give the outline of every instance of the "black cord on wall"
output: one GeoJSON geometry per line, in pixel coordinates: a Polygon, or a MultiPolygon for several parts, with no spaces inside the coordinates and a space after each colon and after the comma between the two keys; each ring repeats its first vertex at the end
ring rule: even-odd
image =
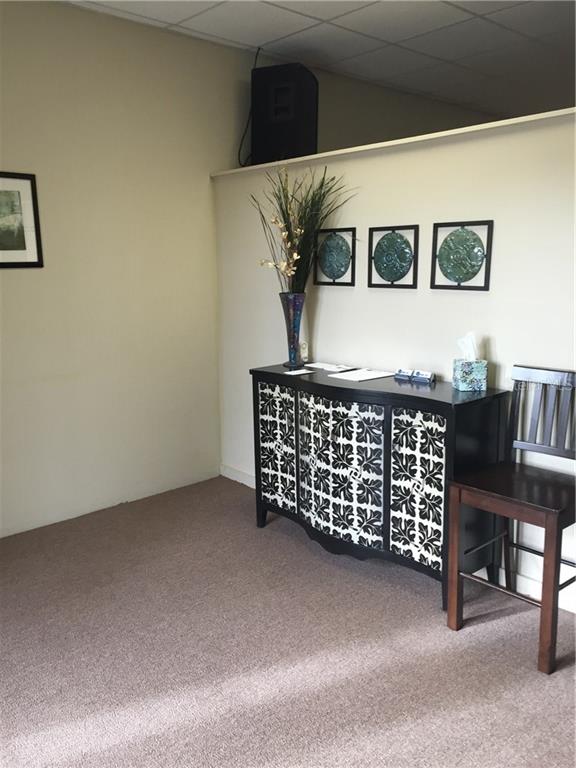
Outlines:
{"type": "MultiPolygon", "coordinates": [[[[238,149],[238,164],[240,167],[244,167],[248,165],[251,159],[251,153],[249,153],[244,162],[241,158],[242,150],[251,121],[252,117],[252,101],[250,101],[250,107],[244,131],[242,135],[238,149]]],[[[261,49],[262,48],[258,47],[253,64],[252,69],[256,68],[258,59],[261,49]]]]}

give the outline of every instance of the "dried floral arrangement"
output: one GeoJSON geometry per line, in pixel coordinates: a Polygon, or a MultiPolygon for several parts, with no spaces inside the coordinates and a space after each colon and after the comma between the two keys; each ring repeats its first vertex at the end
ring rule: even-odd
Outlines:
{"type": "Polygon", "coordinates": [[[327,167],[318,178],[313,170],[309,170],[302,176],[291,180],[286,169],[281,169],[274,174],[266,173],[266,179],[270,188],[264,194],[265,200],[263,204],[252,194],[251,201],[258,212],[271,255],[271,260],[262,260],[260,264],[275,269],[282,291],[290,293],[304,293],[315,257],[315,236],[329,217],[349,200],[341,177],[327,176],[327,167]]]}

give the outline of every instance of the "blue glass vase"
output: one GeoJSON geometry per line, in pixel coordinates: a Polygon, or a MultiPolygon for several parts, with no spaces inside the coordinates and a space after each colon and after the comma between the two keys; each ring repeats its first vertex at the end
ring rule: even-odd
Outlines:
{"type": "Polygon", "coordinates": [[[306,293],[299,293],[281,292],[280,296],[285,318],[288,347],[288,361],[283,365],[290,369],[296,369],[302,366],[302,361],[300,353],[300,326],[304,302],[306,293]]]}

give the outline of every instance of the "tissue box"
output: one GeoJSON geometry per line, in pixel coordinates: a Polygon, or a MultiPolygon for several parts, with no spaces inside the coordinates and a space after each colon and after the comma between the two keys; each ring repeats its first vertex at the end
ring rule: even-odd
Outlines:
{"type": "Polygon", "coordinates": [[[487,387],[487,360],[476,360],[472,361],[461,359],[455,359],[453,363],[453,388],[462,391],[470,391],[485,390],[487,387]]]}

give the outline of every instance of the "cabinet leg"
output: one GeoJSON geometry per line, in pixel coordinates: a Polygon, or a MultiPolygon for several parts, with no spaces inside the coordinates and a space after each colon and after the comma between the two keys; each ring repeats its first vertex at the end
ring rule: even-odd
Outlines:
{"type": "Polygon", "coordinates": [[[449,517],[449,545],[448,568],[448,612],[447,621],[448,627],[454,630],[462,629],[463,622],[463,578],[459,575],[460,561],[460,488],[452,486],[450,490],[449,517]]]}
{"type": "Polygon", "coordinates": [[[267,513],[267,509],[262,505],[258,504],[257,506],[256,523],[258,528],[263,528],[266,524],[267,513]]]}

